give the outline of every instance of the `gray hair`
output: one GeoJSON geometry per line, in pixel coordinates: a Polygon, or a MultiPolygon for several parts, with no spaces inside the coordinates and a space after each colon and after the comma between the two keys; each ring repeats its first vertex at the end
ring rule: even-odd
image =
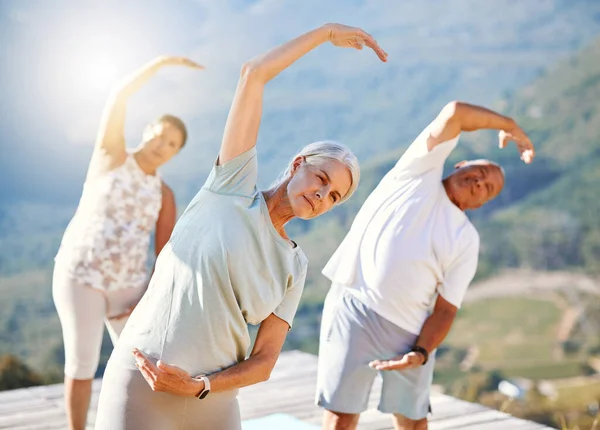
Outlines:
{"type": "Polygon", "coordinates": [[[314,165],[329,160],[335,160],[344,164],[350,172],[351,176],[351,184],[348,191],[340,200],[337,204],[341,204],[350,198],[357,188],[360,180],[360,169],[357,157],[347,146],[338,142],[329,140],[325,140],[311,143],[302,148],[293,158],[283,173],[277,179],[272,186],[274,188],[281,186],[291,175],[294,160],[299,157],[304,158],[308,164],[314,165]]]}
{"type": "Polygon", "coordinates": [[[491,165],[499,169],[503,177],[505,177],[506,176],[504,168],[499,164],[495,162],[488,159],[473,159],[475,160],[470,160],[466,161],[465,167],[473,165],[491,165]]]}

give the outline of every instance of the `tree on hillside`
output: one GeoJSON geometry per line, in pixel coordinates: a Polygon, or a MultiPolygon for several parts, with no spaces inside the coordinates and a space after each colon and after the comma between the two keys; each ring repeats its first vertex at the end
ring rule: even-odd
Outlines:
{"type": "Polygon", "coordinates": [[[0,391],[28,387],[42,384],[42,378],[18,358],[12,355],[6,355],[0,356],[0,391]]]}

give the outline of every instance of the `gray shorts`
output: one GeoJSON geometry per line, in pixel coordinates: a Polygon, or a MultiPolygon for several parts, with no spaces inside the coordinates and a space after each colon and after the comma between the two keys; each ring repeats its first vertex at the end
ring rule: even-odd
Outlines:
{"type": "Polygon", "coordinates": [[[130,348],[119,341],[112,354],[103,378],[95,424],[95,430],[138,430],[145,429],[176,430],[241,430],[241,419],[237,397],[238,389],[225,392],[211,393],[202,401],[192,397],[183,397],[161,392],[153,392],[135,364],[130,348]]]}
{"type": "Polygon", "coordinates": [[[378,408],[381,412],[399,414],[414,420],[425,418],[429,410],[430,403],[429,399],[435,361],[435,351],[431,355],[427,364],[418,368],[399,371],[378,371],[369,367],[368,362],[377,359],[388,359],[400,354],[408,352],[413,346],[417,336],[399,327],[375,313],[353,296],[346,288],[334,284],[326,298],[321,329],[318,366],[317,391],[317,404],[328,410],[344,413],[361,413],[367,409],[369,395],[375,376],[380,372],[382,379],[382,390],[378,408]]]}

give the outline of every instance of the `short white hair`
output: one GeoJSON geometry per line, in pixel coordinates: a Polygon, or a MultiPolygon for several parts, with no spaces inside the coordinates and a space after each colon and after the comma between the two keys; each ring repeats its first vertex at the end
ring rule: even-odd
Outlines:
{"type": "Polygon", "coordinates": [[[505,171],[503,167],[499,164],[495,162],[488,159],[473,159],[475,160],[470,160],[466,161],[466,164],[461,167],[465,167],[475,165],[491,165],[499,169],[503,177],[505,177],[505,171]]]}
{"type": "Polygon", "coordinates": [[[348,169],[351,175],[351,184],[349,189],[345,195],[340,198],[339,205],[349,199],[356,190],[358,186],[360,178],[360,169],[357,157],[346,145],[332,140],[326,140],[311,143],[302,148],[292,159],[284,172],[278,178],[273,185],[274,188],[279,186],[287,180],[291,175],[294,160],[299,157],[304,158],[307,163],[314,165],[324,161],[335,160],[344,164],[348,169]]]}

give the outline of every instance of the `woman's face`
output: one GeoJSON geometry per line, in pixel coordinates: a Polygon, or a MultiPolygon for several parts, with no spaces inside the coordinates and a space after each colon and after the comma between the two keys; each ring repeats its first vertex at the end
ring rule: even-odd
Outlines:
{"type": "Polygon", "coordinates": [[[168,122],[161,122],[150,126],[149,134],[143,144],[142,150],[148,158],[148,160],[157,166],[163,165],[179,152],[183,144],[183,133],[176,127],[168,122]]]}
{"type": "Polygon", "coordinates": [[[343,163],[332,159],[320,160],[314,164],[307,163],[304,157],[299,157],[294,160],[292,170],[292,177],[287,187],[288,198],[293,212],[295,216],[304,219],[314,218],[328,211],[347,194],[352,184],[352,176],[347,166],[343,163]]]}

